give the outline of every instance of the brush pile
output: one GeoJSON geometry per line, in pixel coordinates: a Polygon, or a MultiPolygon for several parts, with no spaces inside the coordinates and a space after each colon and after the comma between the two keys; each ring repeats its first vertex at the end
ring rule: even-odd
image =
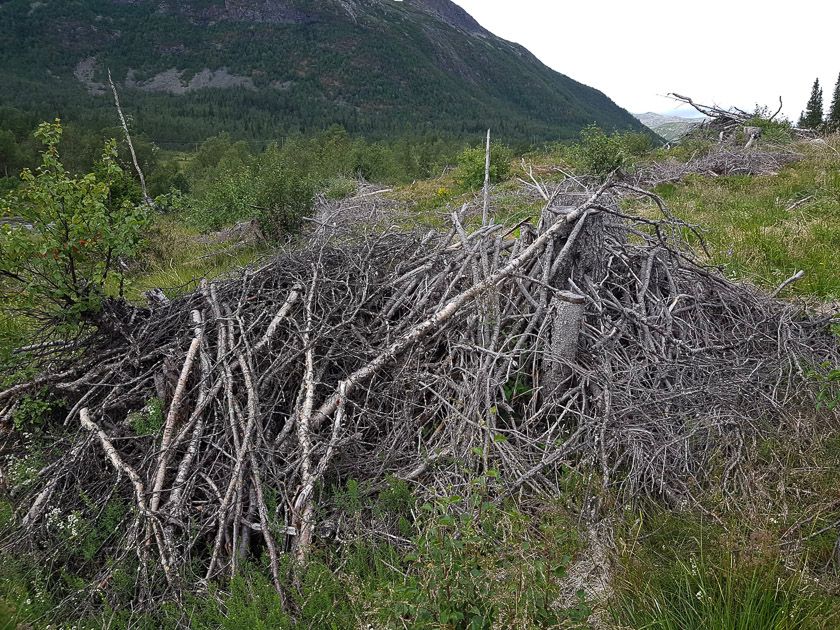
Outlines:
{"type": "Polygon", "coordinates": [[[67,402],[64,430],[56,426],[44,469],[29,484],[9,490],[19,509],[17,529],[6,533],[4,545],[24,552],[42,549],[56,511],[96,521],[106,505],[116,499],[131,507],[99,555],[97,586],[107,592],[113,566],[121,559],[137,557],[136,592],[139,602],[179,593],[237,573],[249,558],[265,556],[279,592],[284,553],[303,560],[332,513],[329,489],[354,478],[373,493],[392,476],[415,484],[418,495],[466,494],[475,475],[490,477],[500,500],[515,493],[552,493],[574,470],[589,471],[602,487],[622,498],[652,495],[683,502],[715,466],[732,486],[751,442],[800,421],[799,404],[814,406],[806,375],[813,366],[840,358],[826,319],[809,319],[798,308],[731,282],[694,261],[680,239],[693,228],[672,217],[659,197],[627,184],[569,180],[551,190],[539,221],[509,228],[487,221],[470,229],[462,213],[453,213],[451,230],[416,233],[389,228],[328,231],[334,219],[319,225],[317,238],[230,279],[204,284],[195,293],[146,309],[115,305],[112,332],[93,334],[80,349],[42,349],[43,375],[0,393],[0,417],[7,417],[32,392],[46,388],[67,402]],[[626,215],[619,201],[624,195],[645,196],[663,212],[659,220],[626,215]],[[150,436],[134,429],[154,399],[162,406],[160,427],[150,436]]]}
{"type": "Polygon", "coordinates": [[[801,160],[803,156],[795,151],[780,147],[770,147],[746,151],[721,145],[694,156],[683,162],[673,158],[648,163],[638,169],[635,180],[641,185],[654,187],[662,183],[672,183],[684,180],[688,175],[697,175],[714,177],[740,175],[775,175],[785,166],[801,160]]]}

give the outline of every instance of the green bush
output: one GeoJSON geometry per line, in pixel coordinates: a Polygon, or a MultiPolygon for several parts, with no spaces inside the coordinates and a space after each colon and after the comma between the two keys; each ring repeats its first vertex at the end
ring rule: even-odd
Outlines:
{"type": "Polygon", "coordinates": [[[573,158],[577,165],[584,173],[604,177],[624,166],[628,161],[628,152],[620,134],[607,135],[602,129],[594,125],[590,125],[581,132],[580,139],[573,152],[573,158]]]}
{"type": "Polygon", "coordinates": [[[323,188],[323,193],[326,198],[334,200],[340,200],[351,196],[355,194],[358,186],[357,181],[348,177],[338,176],[327,180],[323,188]]]}
{"type": "Polygon", "coordinates": [[[62,164],[58,150],[62,129],[59,121],[39,126],[36,136],[45,146],[41,164],[35,172],[23,170],[21,187],[0,201],[0,215],[17,217],[17,221],[0,225],[0,295],[3,307],[12,311],[21,310],[53,323],[74,323],[91,318],[99,309],[104,298],[122,292],[123,282],[122,260],[131,256],[139,247],[143,232],[149,221],[148,211],[130,202],[126,175],[116,162],[116,142],[108,142],[93,173],[78,177],[71,175],[62,164]]]}
{"type": "MultiPolygon", "coordinates": [[[[470,190],[476,190],[483,187],[485,179],[486,161],[486,146],[478,146],[465,149],[458,158],[456,177],[459,183],[464,188],[470,190]]],[[[497,183],[506,179],[509,175],[512,152],[505,146],[493,143],[491,146],[490,183],[497,183]]]]}
{"type": "Polygon", "coordinates": [[[619,136],[621,144],[626,154],[633,157],[642,157],[648,155],[652,150],[654,146],[654,141],[649,133],[641,132],[623,132],[619,136]]]}
{"type": "Polygon", "coordinates": [[[164,410],[162,400],[155,398],[148,401],[142,410],[128,415],[128,421],[135,434],[139,436],[150,436],[157,435],[162,428],[164,423],[164,410]]]}
{"type": "Polygon", "coordinates": [[[29,432],[43,429],[53,411],[59,406],[58,402],[46,391],[42,391],[37,396],[28,396],[24,397],[17,408],[12,415],[12,423],[17,430],[29,432]]]}
{"type": "Polygon", "coordinates": [[[546,515],[540,527],[529,517],[514,509],[505,509],[488,500],[486,487],[494,482],[495,473],[485,479],[477,480],[469,497],[451,496],[420,506],[419,534],[415,538],[415,551],[406,556],[400,566],[404,578],[401,583],[387,587],[387,597],[378,600],[383,623],[388,627],[451,628],[466,630],[501,627],[520,628],[557,627],[565,623],[584,623],[592,612],[580,592],[574,605],[561,601],[561,584],[578,542],[569,523],[562,519],[554,522],[546,515]]]}
{"type": "Polygon", "coordinates": [[[281,148],[273,146],[248,164],[239,164],[229,168],[221,167],[214,180],[191,205],[190,213],[192,221],[197,227],[206,230],[215,230],[239,221],[257,218],[265,236],[271,239],[278,239],[298,233],[306,215],[311,211],[316,183],[281,148]]]}
{"type": "MultiPolygon", "coordinates": [[[[745,126],[752,126],[760,128],[762,131],[761,139],[766,142],[785,144],[791,142],[793,138],[791,122],[784,120],[770,120],[767,109],[757,109],[755,115],[750,120],[745,123],[745,126]]],[[[742,139],[746,141],[747,137],[742,139]]]]}

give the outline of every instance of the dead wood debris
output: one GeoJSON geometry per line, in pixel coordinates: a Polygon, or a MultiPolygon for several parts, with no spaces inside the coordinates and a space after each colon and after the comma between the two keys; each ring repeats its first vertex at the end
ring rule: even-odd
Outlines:
{"type": "Polygon", "coordinates": [[[794,150],[780,147],[767,147],[763,149],[740,150],[725,146],[715,146],[708,151],[691,157],[688,161],[683,162],[673,158],[653,162],[640,166],[635,174],[637,184],[652,187],[664,183],[680,182],[690,175],[697,175],[713,177],[741,175],[770,175],[778,173],[783,167],[801,160],[803,156],[794,150]]]}
{"type": "MultiPolygon", "coordinates": [[[[538,225],[523,223],[512,229],[491,222],[469,233],[459,212],[452,215],[450,231],[350,230],[341,212],[321,214],[311,242],[230,279],[205,284],[195,293],[146,309],[120,307],[119,335],[92,335],[82,349],[42,348],[42,376],[0,393],[0,409],[10,409],[29,393],[45,387],[66,399],[70,410],[48,453],[49,461],[35,483],[10,490],[19,512],[18,527],[4,536],[5,549],[37,550],[49,534],[48,508],[95,518],[97,508],[116,498],[133,507],[102,553],[112,559],[138,557],[137,598],[143,602],[197,588],[238,572],[246,559],[267,554],[272,578],[281,594],[280,555],[301,558],[334,509],[324,489],[352,478],[375,490],[391,475],[412,482],[421,496],[468,490],[472,475],[498,470],[498,495],[556,492],[570,466],[594,471],[604,488],[623,498],[651,495],[684,502],[714,467],[722,467],[727,488],[736,483],[748,444],[798,418],[799,403],[813,405],[806,374],[810,366],[840,359],[828,317],[810,318],[797,307],[728,281],[694,261],[679,238],[690,227],[673,217],[658,197],[629,184],[609,183],[596,187],[572,178],[551,189],[538,225]],[[157,436],[136,436],[131,423],[154,397],[163,401],[164,424],[157,436]],[[624,195],[649,196],[663,212],[660,220],[625,215],[618,201],[624,195]]],[[[110,564],[103,562],[98,584],[108,584],[110,564]]],[[[388,200],[368,205],[376,220],[388,200]]]]}

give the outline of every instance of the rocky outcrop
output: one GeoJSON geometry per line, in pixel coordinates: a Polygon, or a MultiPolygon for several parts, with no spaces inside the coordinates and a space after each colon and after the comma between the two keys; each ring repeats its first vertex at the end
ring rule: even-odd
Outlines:
{"type": "Polygon", "coordinates": [[[251,77],[239,76],[230,73],[226,67],[213,71],[207,68],[194,75],[189,81],[184,81],[183,76],[185,71],[172,68],[156,75],[150,79],[143,81],[138,81],[133,70],[128,72],[125,82],[126,87],[135,88],[150,92],[164,92],[179,95],[203,89],[218,89],[241,88],[252,90],[256,89],[251,77]]]}

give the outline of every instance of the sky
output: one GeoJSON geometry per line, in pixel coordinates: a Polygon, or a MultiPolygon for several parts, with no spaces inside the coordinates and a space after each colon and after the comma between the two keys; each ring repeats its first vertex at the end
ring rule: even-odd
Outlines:
{"type": "Polygon", "coordinates": [[[652,111],[665,114],[679,105],[665,96],[672,91],[689,96],[697,102],[752,110],[757,103],[777,109],[780,95],[784,103],[783,115],[796,120],[806,105],[814,79],[819,78],[824,90],[824,102],[827,110],[840,70],[840,3],[835,0],[727,0],[706,0],[696,4],[659,0],[454,0],[489,30],[502,37],[525,46],[551,68],[602,91],[620,105],[634,113],[652,111]]]}

